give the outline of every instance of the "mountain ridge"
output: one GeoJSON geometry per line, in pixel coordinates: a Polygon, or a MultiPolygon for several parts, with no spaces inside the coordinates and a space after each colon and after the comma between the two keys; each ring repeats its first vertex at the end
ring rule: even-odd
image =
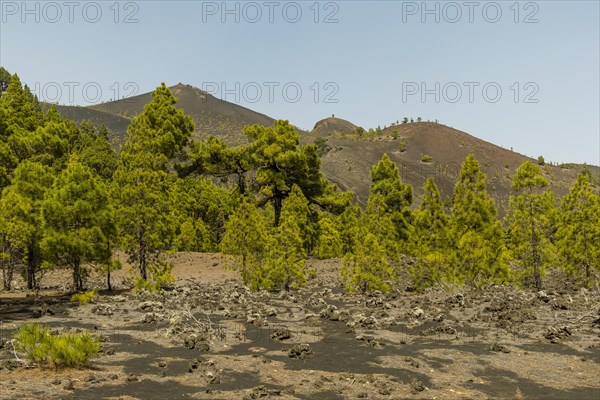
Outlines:
{"type": "MultiPolygon", "coordinates": [[[[536,161],[529,157],[504,148],[470,134],[436,122],[407,122],[368,132],[347,120],[331,116],[318,121],[310,132],[299,131],[303,143],[319,143],[323,146],[322,169],[325,176],[342,188],[354,191],[358,203],[365,206],[370,186],[370,168],[386,153],[397,163],[404,181],[412,185],[415,193],[415,201],[418,205],[422,186],[429,175],[435,177],[443,198],[448,202],[459,174],[461,163],[468,154],[474,153],[488,177],[488,190],[495,199],[501,215],[508,206],[508,198],[512,192],[512,174],[524,160],[536,161]]],[[[242,131],[244,126],[253,124],[272,126],[275,118],[217,98],[198,88],[182,83],[169,87],[178,101],[176,106],[193,118],[196,124],[195,139],[202,139],[210,134],[217,136],[230,145],[236,145],[246,142],[242,131]]],[[[92,106],[57,106],[57,111],[78,123],[88,119],[97,125],[105,125],[114,133],[113,142],[117,147],[123,144],[128,124],[135,115],[139,114],[151,99],[151,93],[144,93],[136,96],[92,106]]],[[[551,183],[551,189],[558,195],[564,195],[584,167],[577,164],[570,164],[562,167],[547,164],[541,165],[543,173],[551,183]]],[[[591,170],[596,182],[600,181],[600,166],[586,166],[591,170]]]]}

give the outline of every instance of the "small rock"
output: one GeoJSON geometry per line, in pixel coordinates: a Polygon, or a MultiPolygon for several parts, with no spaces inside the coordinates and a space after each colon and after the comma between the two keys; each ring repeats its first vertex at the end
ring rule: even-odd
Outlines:
{"type": "Polygon", "coordinates": [[[127,378],[127,381],[132,382],[139,381],[139,377],[133,373],[130,373],[127,378]]]}
{"type": "Polygon", "coordinates": [[[94,306],[91,311],[96,314],[105,316],[109,316],[113,314],[115,310],[113,306],[103,303],[101,303],[94,306]]]}
{"type": "Polygon", "coordinates": [[[65,385],[64,384],[63,389],[71,391],[74,390],[74,381],[71,379],[69,379],[65,385]]]}
{"type": "Polygon", "coordinates": [[[269,317],[272,317],[277,315],[277,312],[275,308],[273,306],[265,311],[265,315],[269,317]]]}
{"type": "Polygon", "coordinates": [[[142,321],[143,323],[147,323],[156,322],[163,318],[162,317],[161,315],[154,312],[148,312],[143,316],[142,321]]]}
{"type": "Polygon", "coordinates": [[[551,302],[551,305],[554,310],[568,310],[569,308],[569,304],[565,301],[561,299],[555,299],[555,300],[551,302]]]}
{"type": "Polygon", "coordinates": [[[432,319],[436,322],[440,322],[444,321],[445,317],[446,317],[445,314],[440,314],[436,316],[432,319]]]}
{"type": "Polygon", "coordinates": [[[383,386],[379,388],[379,394],[383,396],[387,396],[391,395],[391,391],[389,387],[385,386],[383,386]]]}
{"type": "Polygon", "coordinates": [[[425,390],[426,388],[421,380],[417,379],[415,379],[411,382],[411,386],[415,392],[421,392],[425,390]]]}
{"type": "Polygon", "coordinates": [[[155,301],[144,301],[139,304],[138,307],[140,310],[147,311],[155,312],[164,308],[163,304],[159,302],[155,301]]]}
{"type": "Polygon", "coordinates": [[[288,355],[291,358],[300,359],[304,359],[309,358],[313,356],[313,354],[312,350],[308,344],[300,344],[295,346],[289,350],[288,355]]]}
{"type": "Polygon", "coordinates": [[[551,297],[543,290],[541,290],[537,292],[537,298],[542,301],[546,303],[550,301],[551,299],[551,297]]]}
{"type": "Polygon", "coordinates": [[[511,351],[510,349],[503,345],[497,344],[499,343],[494,343],[490,348],[491,351],[495,352],[510,353],[511,351]]]}
{"type": "Polygon", "coordinates": [[[271,338],[278,341],[286,340],[291,338],[291,332],[288,328],[282,327],[278,327],[280,328],[275,328],[272,334],[271,333],[271,338]]]}
{"type": "Polygon", "coordinates": [[[418,319],[424,316],[424,311],[420,308],[414,308],[412,312],[413,316],[418,319]]]}

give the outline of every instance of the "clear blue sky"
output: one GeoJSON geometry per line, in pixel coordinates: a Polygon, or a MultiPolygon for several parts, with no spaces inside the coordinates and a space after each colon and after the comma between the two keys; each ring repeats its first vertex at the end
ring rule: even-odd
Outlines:
{"type": "Polygon", "coordinates": [[[544,155],[547,161],[600,163],[600,61],[599,1],[585,1],[489,2],[427,2],[425,11],[422,2],[386,1],[290,2],[286,1],[228,2],[182,1],[92,2],[28,2],[26,11],[20,1],[0,1],[0,63],[11,72],[15,72],[44,100],[53,100],[63,104],[81,104],[150,91],[163,81],[170,86],[181,82],[207,89],[219,96],[273,117],[287,119],[303,129],[310,129],[318,119],[334,114],[367,128],[387,125],[406,116],[439,121],[499,145],[532,156],[544,155]],[[225,94],[211,83],[229,90],[225,94]],[[422,99],[422,89],[429,90],[422,99]]]}

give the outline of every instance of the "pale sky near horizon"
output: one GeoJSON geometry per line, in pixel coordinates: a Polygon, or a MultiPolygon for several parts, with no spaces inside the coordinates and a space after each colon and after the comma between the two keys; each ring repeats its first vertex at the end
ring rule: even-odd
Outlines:
{"type": "Polygon", "coordinates": [[[182,82],[196,86],[226,100],[310,130],[316,121],[333,114],[368,129],[386,125],[406,117],[435,120],[501,146],[535,157],[542,154],[547,161],[600,164],[600,1],[586,1],[296,1],[61,1],[26,2],[0,0],[0,64],[28,84],[42,100],[64,104],[88,105],[118,97],[149,92],[162,82],[172,85],[182,82]]]}

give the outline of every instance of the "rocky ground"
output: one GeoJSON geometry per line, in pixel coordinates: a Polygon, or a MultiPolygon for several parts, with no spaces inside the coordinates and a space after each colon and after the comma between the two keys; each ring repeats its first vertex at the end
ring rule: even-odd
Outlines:
{"type": "MultiPolygon", "coordinates": [[[[596,290],[577,289],[559,276],[549,276],[546,291],[538,292],[495,286],[478,289],[433,290],[418,294],[402,288],[387,294],[376,293],[370,296],[352,296],[342,292],[337,274],[338,260],[312,262],[318,273],[307,288],[289,293],[251,293],[241,283],[236,273],[221,269],[219,255],[176,254],[174,273],[179,277],[175,289],[162,295],[137,294],[125,289],[99,293],[94,304],[73,304],[63,292],[69,273],[57,271],[44,278],[45,289],[33,294],[22,290],[0,293],[0,399],[179,399],[355,399],[600,399],[600,293],[596,290]],[[57,331],[86,328],[99,334],[104,348],[88,368],[53,370],[17,361],[9,340],[17,327],[28,321],[38,321],[57,331]]],[[[126,271],[115,276],[116,287],[127,287],[129,280],[126,271]]]]}

